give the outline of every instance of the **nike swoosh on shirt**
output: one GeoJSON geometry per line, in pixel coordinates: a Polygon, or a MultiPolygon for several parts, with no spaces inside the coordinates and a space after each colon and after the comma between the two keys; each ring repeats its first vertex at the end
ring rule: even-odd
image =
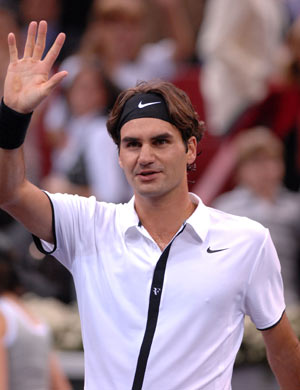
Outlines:
{"type": "Polygon", "coordinates": [[[222,251],[229,249],[230,248],[226,248],[218,249],[214,250],[209,247],[207,250],[207,253],[214,253],[222,251]]]}
{"type": "Polygon", "coordinates": [[[143,104],[141,100],[138,105],[138,108],[142,108],[152,105],[156,104],[160,104],[161,102],[162,101],[152,102],[151,102],[143,104]]]}

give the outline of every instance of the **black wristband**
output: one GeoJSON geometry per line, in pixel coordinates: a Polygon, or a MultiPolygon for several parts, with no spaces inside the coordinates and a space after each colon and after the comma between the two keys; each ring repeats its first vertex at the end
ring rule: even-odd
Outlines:
{"type": "Polygon", "coordinates": [[[32,113],[24,114],[18,112],[6,106],[2,98],[0,106],[0,148],[7,149],[11,150],[20,147],[23,143],[25,139],[26,132],[29,125],[32,113]]]}

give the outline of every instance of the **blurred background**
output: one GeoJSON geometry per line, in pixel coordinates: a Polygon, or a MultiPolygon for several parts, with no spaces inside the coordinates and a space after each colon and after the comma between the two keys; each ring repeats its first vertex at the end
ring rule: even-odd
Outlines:
{"type": "MultiPolygon", "coordinates": [[[[126,202],[133,195],[118,165],[116,148],[105,129],[106,116],[121,89],[136,85],[136,81],[157,78],[171,81],[188,93],[200,117],[206,124],[206,134],[201,142],[194,170],[189,173],[190,190],[199,195],[206,204],[234,214],[247,216],[257,220],[269,228],[280,258],[286,293],[287,313],[299,338],[300,336],[300,193],[300,0],[110,0],[109,0],[0,0],[0,90],[2,88],[8,62],[7,35],[11,30],[16,34],[19,47],[23,47],[28,21],[45,19],[48,23],[47,47],[51,46],[58,32],[63,31],[67,34],[67,40],[54,69],[68,69],[69,75],[51,97],[34,112],[25,146],[25,154],[28,176],[35,184],[48,191],[75,193],[86,196],[95,195],[99,201],[126,202]]],[[[53,345],[63,372],[69,380],[73,389],[81,389],[83,385],[83,356],[79,320],[73,283],[68,271],[50,256],[44,256],[37,251],[29,233],[5,213],[0,210],[0,241],[4,246],[9,242],[15,253],[18,274],[21,278],[22,290],[21,300],[28,309],[49,327],[52,334],[53,345]]],[[[233,376],[233,390],[275,390],[279,388],[267,364],[261,336],[246,317],[244,339],[236,363],[233,376]]],[[[65,382],[59,389],[67,389],[65,382]]]]}

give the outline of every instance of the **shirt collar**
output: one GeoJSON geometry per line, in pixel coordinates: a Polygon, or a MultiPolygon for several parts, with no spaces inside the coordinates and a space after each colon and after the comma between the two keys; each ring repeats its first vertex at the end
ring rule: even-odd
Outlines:
{"type": "MultiPolygon", "coordinates": [[[[192,215],[186,220],[186,224],[192,228],[202,241],[204,241],[207,235],[210,221],[208,209],[203,203],[201,199],[196,195],[192,193],[189,193],[191,199],[194,204],[198,204],[192,215]]],[[[127,204],[124,205],[125,209],[121,219],[122,227],[123,232],[126,233],[129,229],[133,228],[137,228],[139,224],[139,219],[134,206],[134,195],[127,204]]]]}
{"type": "Polygon", "coordinates": [[[134,201],[135,197],[133,196],[129,201],[129,202],[121,206],[125,207],[123,209],[121,221],[122,227],[123,232],[126,233],[129,229],[134,227],[138,227],[139,223],[139,219],[134,206],[134,201]]]}
{"type": "Polygon", "coordinates": [[[198,204],[196,208],[190,217],[186,220],[186,224],[190,226],[192,228],[202,241],[204,241],[208,233],[210,222],[209,212],[208,207],[204,205],[202,201],[197,195],[193,193],[189,193],[190,197],[190,198],[194,204],[198,204]]]}

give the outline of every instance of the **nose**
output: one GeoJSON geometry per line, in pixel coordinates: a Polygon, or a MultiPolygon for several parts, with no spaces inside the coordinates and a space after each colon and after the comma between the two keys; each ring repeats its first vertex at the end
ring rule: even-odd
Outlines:
{"type": "Polygon", "coordinates": [[[153,151],[153,150],[149,144],[143,144],[141,148],[140,147],[140,151],[138,159],[139,164],[144,165],[142,166],[148,165],[154,162],[155,157],[153,151]]]}

